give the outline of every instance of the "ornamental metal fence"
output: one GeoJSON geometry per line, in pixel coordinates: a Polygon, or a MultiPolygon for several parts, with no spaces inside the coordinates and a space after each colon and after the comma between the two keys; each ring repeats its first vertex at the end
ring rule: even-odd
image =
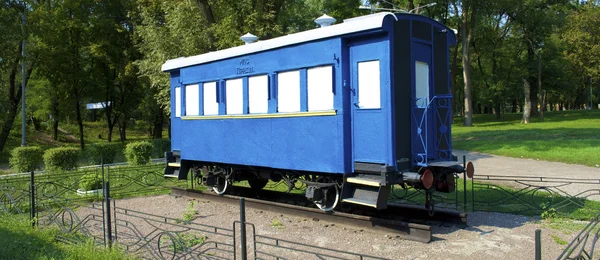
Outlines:
{"type": "MultiPolygon", "coordinates": [[[[218,227],[195,222],[185,223],[180,220],[120,207],[116,199],[170,193],[173,187],[194,188],[194,180],[181,181],[163,176],[164,163],[136,166],[117,164],[82,167],[73,171],[50,171],[0,176],[0,211],[11,214],[28,214],[32,220],[32,224],[41,228],[52,226],[62,231],[56,239],[68,243],[78,243],[91,239],[102,245],[109,246],[116,245],[144,258],[161,259],[207,259],[244,259],[248,257],[258,259],[295,259],[299,258],[370,259],[374,257],[329,249],[259,234],[254,225],[246,222],[243,216],[229,227],[218,227]],[[83,184],[89,185],[87,190],[82,189],[83,184]]],[[[547,217],[567,217],[589,223],[567,246],[558,259],[590,259],[599,254],[594,248],[599,243],[600,179],[557,178],[538,176],[515,176],[475,175],[471,180],[463,173],[454,175],[453,191],[447,193],[435,193],[433,197],[436,207],[465,212],[479,211],[508,213],[547,217]]],[[[391,198],[394,203],[424,206],[425,192],[397,186],[392,191],[391,198]]],[[[239,212],[245,212],[242,205],[239,212]]]]}
{"type": "Polygon", "coordinates": [[[243,198],[240,204],[240,220],[235,221],[228,227],[209,225],[196,221],[191,221],[152,214],[119,206],[118,198],[126,198],[170,193],[173,187],[192,187],[193,181],[181,181],[163,176],[164,164],[136,166],[119,164],[84,167],[77,170],[58,172],[50,171],[0,176],[0,211],[10,214],[29,214],[32,224],[38,228],[56,227],[61,231],[55,239],[67,243],[82,243],[91,240],[102,246],[123,248],[127,252],[145,259],[296,259],[300,257],[308,259],[383,259],[366,255],[342,251],[284,240],[278,238],[261,235],[254,224],[246,222],[243,198]],[[93,183],[101,183],[94,187],[93,183]],[[86,184],[88,189],[82,189],[86,184]]]}

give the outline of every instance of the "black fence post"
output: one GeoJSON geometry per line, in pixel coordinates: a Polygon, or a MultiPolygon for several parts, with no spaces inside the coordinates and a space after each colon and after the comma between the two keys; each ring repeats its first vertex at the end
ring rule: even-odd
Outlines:
{"type": "Polygon", "coordinates": [[[242,260],[246,260],[247,258],[246,237],[246,231],[245,210],[245,202],[244,198],[240,198],[240,214],[241,230],[240,234],[241,238],[241,254],[242,260]]]}
{"type": "Polygon", "coordinates": [[[540,229],[536,229],[535,234],[535,258],[536,260],[540,260],[542,259],[541,240],[541,231],[540,229]]]}
{"type": "Polygon", "coordinates": [[[463,155],[463,165],[464,169],[463,176],[463,197],[464,201],[463,202],[463,209],[465,213],[467,210],[467,184],[466,165],[466,157],[467,156],[463,155]]]}
{"type": "Polygon", "coordinates": [[[106,222],[107,232],[107,246],[110,248],[112,244],[112,228],[111,213],[110,196],[109,191],[110,193],[110,186],[109,181],[106,181],[105,185],[105,189],[104,194],[105,192],[106,212],[106,218],[107,224],[106,222]]]}
{"type": "Polygon", "coordinates": [[[32,227],[36,226],[36,208],[35,201],[36,203],[35,194],[35,184],[34,171],[31,171],[30,176],[30,218],[32,227]]]}

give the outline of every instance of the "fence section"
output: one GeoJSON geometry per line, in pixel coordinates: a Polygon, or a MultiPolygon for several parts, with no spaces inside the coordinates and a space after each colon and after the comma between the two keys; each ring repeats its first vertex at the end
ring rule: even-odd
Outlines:
{"type": "Polygon", "coordinates": [[[566,259],[577,259],[579,260],[596,259],[600,258],[600,254],[594,251],[596,246],[599,242],[600,228],[599,224],[600,220],[600,213],[595,218],[590,221],[585,227],[569,244],[564,250],[558,258],[559,260],[566,259]]]}
{"type": "Polygon", "coordinates": [[[534,176],[509,176],[475,175],[471,183],[470,195],[471,211],[490,211],[529,215],[554,214],[588,220],[594,217],[600,210],[600,179],[555,178],[534,176]]]}

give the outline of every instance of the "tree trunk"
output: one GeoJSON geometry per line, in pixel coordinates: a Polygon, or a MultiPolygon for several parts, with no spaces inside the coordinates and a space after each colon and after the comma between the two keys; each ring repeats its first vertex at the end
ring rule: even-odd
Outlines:
{"type": "Polygon", "coordinates": [[[162,139],[162,131],[164,120],[163,112],[162,108],[159,107],[157,110],[157,113],[154,120],[154,124],[152,132],[152,138],[155,139],[162,139]]]}
{"type": "Polygon", "coordinates": [[[524,104],[523,115],[521,123],[523,123],[528,124],[530,121],[531,109],[530,90],[530,86],[529,82],[525,79],[523,79],[524,96],[525,96],[524,104]]]}
{"type": "Polygon", "coordinates": [[[126,139],[126,128],[127,124],[126,115],[123,115],[122,119],[120,120],[119,121],[119,127],[120,141],[123,143],[125,143],[126,139]]]}
{"type": "Polygon", "coordinates": [[[538,102],[540,106],[539,117],[542,122],[544,119],[544,114],[545,104],[543,95],[542,90],[542,67],[541,54],[538,50],[538,102]]]}
{"type": "Polygon", "coordinates": [[[471,21],[468,21],[468,10],[467,5],[463,2],[462,9],[462,46],[463,50],[462,54],[463,68],[464,84],[465,82],[464,91],[464,110],[465,108],[464,125],[467,126],[472,126],[473,122],[472,120],[473,112],[471,91],[472,87],[471,68],[471,64],[469,54],[469,49],[471,41],[473,36],[474,22],[474,15],[475,11],[473,7],[470,13],[471,17],[471,21]]]}
{"type": "Polygon", "coordinates": [[[78,125],[79,131],[80,147],[82,150],[85,148],[84,133],[83,118],[82,120],[80,105],[79,97],[76,98],[79,99],[75,102],[76,106],[76,117],[78,125]]]}
{"type": "MultiPolygon", "coordinates": [[[[15,117],[16,117],[17,112],[17,108],[19,103],[13,104],[15,103],[11,102],[6,120],[3,125],[2,130],[0,133],[0,151],[2,151],[7,140],[10,132],[13,126],[15,117]]],[[[19,91],[20,93],[20,89],[19,87],[19,91]]]]}
{"type": "MultiPolygon", "coordinates": [[[[451,115],[451,120],[450,124],[454,123],[454,115],[456,103],[456,79],[457,73],[458,67],[457,69],[458,50],[459,44],[457,43],[454,47],[454,51],[452,59],[451,69],[450,76],[450,84],[451,94],[453,98],[451,100],[450,112],[452,116],[451,115]]],[[[457,15],[459,13],[458,9],[455,3],[451,2],[457,15]]],[[[460,31],[459,31],[457,36],[455,37],[460,38],[460,31]]]]}
{"type": "Polygon", "coordinates": [[[58,123],[59,117],[59,109],[58,107],[59,105],[57,96],[52,98],[51,110],[52,122],[53,136],[53,140],[57,141],[58,139],[58,131],[59,121],[58,123]]]}

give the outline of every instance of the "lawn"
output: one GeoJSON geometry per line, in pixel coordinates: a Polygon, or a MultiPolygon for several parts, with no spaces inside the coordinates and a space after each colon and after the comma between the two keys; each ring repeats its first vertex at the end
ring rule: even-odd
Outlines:
{"type": "Polygon", "coordinates": [[[124,250],[116,249],[109,250],[98,246],[91,241],[81,244],[67,244],[59,242],[54,238],[61,232],[58,228],[51,227],[40,229],[33,229],[28,219],[21,215],[6,214],[0,213],[0,246],[0,258],[5,259],[134,259],[134,257],[126,254],[124,250]]]}
{"type": "Polygon", "coordinates": [[[505,121],[497,121],[494,115],[474,115],[474,122],[473,127],[464,127],[460,118],[456,118],[453,127],[453,149],[481,152],[519,158],[528,158],[592,166],[600,165],[600,110],[581,110],[574,111],[546,112],[543,122],[533,116],[530,124],[520,124],[521,114],[505,114],[505,121]]]}

